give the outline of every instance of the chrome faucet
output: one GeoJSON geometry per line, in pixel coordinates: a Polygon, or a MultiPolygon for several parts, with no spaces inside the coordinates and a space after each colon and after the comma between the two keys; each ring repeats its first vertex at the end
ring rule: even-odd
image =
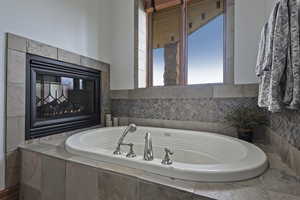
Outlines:
{"type": "Polygon", "coordinates": [[[144,160],[149,161],[150,161],[154,159],[153,152],[152,143],[151,134],[148,132],[147,131],[145,138],[144,156],[144,160]]]}
{"type": "Polygon", "coordinates": [[[124,140],[126,136],[129,132],[135,132],[137,128],[135,124],[129,124],[129,125],[124,131],[118,141],[117,146],[114,152],[113,153],[113,154],[118,155],[122,154],[121,149],[121,145],[127,145],[131,147],[131,150],[133,145],[129,144],[127,144],[123,143],[124,140]]]}

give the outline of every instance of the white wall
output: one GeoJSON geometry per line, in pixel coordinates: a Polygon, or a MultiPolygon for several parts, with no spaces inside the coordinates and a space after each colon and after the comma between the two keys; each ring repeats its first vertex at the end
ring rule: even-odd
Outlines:
{"type": "Polygon", "coordinates": [[[271,12],[273,6],[276,0],[235,0],[235,63],[234,67],[235,73],[235,83],[238,84],[257,83],[257,78],[255,74],[255,68],[261,31],[263,26],[267,21],[271,12]]]}
{"type": "Polygon", "coordinates": [[[0,9],[0,94],[0,181],[0,191],[4,186],[4,101],[5,95],[4,91],[5,85],[5,33],[9,32],[39,41],[77,53],[105,61],[110,63],[110,44],[110,0],[28,0],[24,1],[16,0],[0,0],[1,4],[0,9]]]}
{"type": "Polygon", "coordinates": [[[111,0],[112,7],[111,18],[112,25],[111,30],[111,89],[130,89],[134,88],[134,0],[111,0]]]}

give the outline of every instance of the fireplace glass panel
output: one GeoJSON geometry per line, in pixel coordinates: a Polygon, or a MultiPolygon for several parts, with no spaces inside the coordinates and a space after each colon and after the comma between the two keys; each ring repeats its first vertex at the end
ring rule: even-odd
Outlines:
{"type": "Polygon", "coordinates": [[[86,115],[90,114],[95,113],[95,95],[94,97],[95,85],[94,80],[91,80],[80,78],[69,77],[52,75],[37,73],[36,76],[36,120],[40,121],[59,118],[80,115],[86,115]]]}

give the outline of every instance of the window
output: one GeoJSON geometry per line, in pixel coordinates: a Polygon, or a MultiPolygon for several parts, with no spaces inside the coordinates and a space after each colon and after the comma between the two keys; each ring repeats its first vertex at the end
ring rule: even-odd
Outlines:
{"type": "Polygon", "coordinates": [[[153,86],[163,86],[164,84],[164,69],[165,65],[164,58],[164,48],[155,48],[157,49],[153,49],[153,82],[153,86]]]}
{"type": "Polygon", "coordinates": [[[193,84],[216,83],[223,83],[224,29],[224,0],[187,0],[183,1],[173,0],[155,0],[150,2],[146,0],[146,10],[148,7],[148,41],[147,86],[156,86],[179,85],[193,84]]]}
{"type": "Polygon", "coordinates": [[[177,74],[176,71],[179,67],[179,57],[177,56],[179,52],[180,30],[180,17],[179,13],[181,12],[180,6],[177,6],[165,9],[160,11],[153,13],[152,19],[153,27],[152,33],[153,63],[153,86],[170,85],[174,85],[178,84],[177,74]],[[175,70],[172,70],[174,66],[175,70]]]}

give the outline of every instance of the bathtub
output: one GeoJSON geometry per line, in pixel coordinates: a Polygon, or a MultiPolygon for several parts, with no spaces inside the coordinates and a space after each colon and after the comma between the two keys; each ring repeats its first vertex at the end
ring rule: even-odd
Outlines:
{"type": "MultiPolygon", "coordinates": [[[[135,152],[138,156],[134,158],[127,158],[126,155],[113,155],[117,142],[123,131],[126,127],[103,128],[90,130],[79,133],[69,137],[65,142],[66,150],[70,153],[102,161],[139,169],[153,173],[174,178],[193,181],[210,182],[226,182],[243,180],[252,178],[258,176],[264,172],[268,166],[267,158],[264,152],[252,144],[234,138],[213,133],[161,128],[145,127],[138,126],[136,132],[127,134],[124,142],[133,143],[135,152]],[[154,157],[154,160],[150,161],[143,160],[144,146],[144,139],[146,132],[150,132],[152,137],[154,157]],[[165,147],[171,149],[174,153],[171,157],[173,161],[172,165],[161,165],[165,147]]],[[[128,147],[120,147],[124,152],[128,151],[128,147]]]]}

